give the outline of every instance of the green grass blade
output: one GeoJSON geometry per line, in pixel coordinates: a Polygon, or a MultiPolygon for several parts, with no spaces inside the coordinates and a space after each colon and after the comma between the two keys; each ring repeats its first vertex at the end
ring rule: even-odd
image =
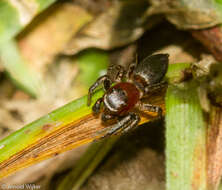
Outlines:
{"type": "Polygon", "coordinates": [[[166,97],[166,184],[167,190],[205,190],[207,181],[206,176],[206,127],[203,120],[202,110],[199,101],[197,90],[197,86],[194,82],[190,82],[181,87],[175,86],[169,86],[166,97]]]}
{"type": "MultiPolygon", "coordinates": [[[[88,116],[91,114],[91,107],[86,106],[87,95],[62,107],[31,123],[19,130],[13,133],[4,139],[0,140],[0,177],[5,176],[19,169],[27,166],[43,159],[56,155],[61,152],[71,149],[78,145],[88,142],[92,141],[96,136],[95,132],[97,132],[99,127],[101,128],[99,120],[92,116],[88,116]]],[[[102,89],[93,95],[92,104],[97,99],[102,96],[103,92],[102,89]]]]}
{"type": "Polygon", "coordinates": [[[190,64],[188,63],[175,63],[177,64],[173,64],[169,66],[166,76],[168,78],[168,82],[171,83],[177,83],[182,81],[180,80],[184,78],[184,70],[189,68],[190,66],[190,64]]]}
{"type": "Polygon", "coordinates": [[[34,16],[54,2],[56,1],[54,0],[38,0],[26,1],[28,0],[22,1],[17,1],[1,0],[0,3],[0,44],[4,43],[11,39],[19,32],[31,21],[34,16]]]}
{"type": "Polygon", "coordinates": [[[62,181],[59,185],[57,189],[58,190],[78,190],[85,181],[91,174],[96,168],[103,159],[111,149],[115,143],[119,138],[119,136],[115,136],[110,138],[109,138],[102,141],[93,143],[87,150],[81,158],[75,165],[76,166],[62,181]]]}
{"type": "Polygon", "coordinates": [[[28,67],[24,60],[20,54],[19,50],[15,41],[14,40],[10,40],[5,43],[0,44],[0,59],[5,69],[8,73],[10,77],[17,86],[31,95],[35,97],[38,96],[39,93],[41,89],[40,86],[41,82],[36,73],[32,72],[28,67]]]}

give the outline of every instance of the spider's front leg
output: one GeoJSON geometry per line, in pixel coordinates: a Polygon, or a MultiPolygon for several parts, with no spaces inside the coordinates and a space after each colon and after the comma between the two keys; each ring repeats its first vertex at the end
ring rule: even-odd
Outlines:
{"type": "MultiPolygon", "coordinates": [[[[110,87],[113,82],[118,82],[122,81],[122,80],[126,73],[124,69],[121,65],[112,65],[108,68],[108,72],[113,72],[111,71],[116,70],[117,72],[117,73],[113,79],[108,75],[104,75],[98,78],[96,82],[89,88],[88,95],[88,100],[87,105],[89,106],[91,103],[91,99],[92,95],[95,90],[99,85],[103,84],[104,89],[107,91],[110,87]]],[[[97,106],[98,108],[101,103],[99,104],[100,103],[98,101],[97,106]]]]}
{"type": "Polygon", "coordinates": [[[107,132],[103,137],[103,138],[105,137],[112,136],[110,135],[117,134],[120,130],[121,132],[122,133],[127,132],[131,129],[137,126],[140,120],[140,118],[138,114],[131,112],[130,113],[122,118],[115,124],[109,127],[110,128],[107,132]]]}
{"type": "Polygon", "coordinates": [[[97,115],[98,114],[99,114],[103,100],[103,98],[99,98],[95,103],[92,108],[93,113],[97,115]]]}
{"type": "Polygon", "coordinates": [[[127,74],[126,74],[128,79],[131,79],[133,75],[133,72],[136,67],[138,63],[138,56],[136,53],[136,61],[131,63],[128,68],[127,74]]]}
{"type": "Polygon", "coordinates": [[[88,100],[87,105],[89,106],[91,103],[91,99],[92,95],[95,90],[99,85],[103,84],[105,90],[108,90],[110,87],[112,83],[112,81],[108,75],[104,75],[100,77],[99,77],[95,83],[89,88],[88,95],[88,100]]]}
{"type": "Polygon", "coordinates": [[[108,72],[111,76],[115,76],[113,77],[113,81],[117,82],[121,82],[124,77],[125,77],[126,73],[126,72],[123,66],[119,65],[111,65],[110,67],[109,65],[108,72]]]}

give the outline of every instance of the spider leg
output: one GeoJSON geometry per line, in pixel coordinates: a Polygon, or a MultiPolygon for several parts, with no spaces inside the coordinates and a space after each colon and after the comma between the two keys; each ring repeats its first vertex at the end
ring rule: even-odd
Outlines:
{"type": "Polygon", "coordinates": [[[103,98],[99,98],[95,103],[92,108],[92,110],[94,114],[98,114],[100,112],[102,101],[103,103],[103,98]]]}
{"type": "Polygon", "coordinates": [[[103,123],[106,123],[110,120],[114,119],[116,117],[114,115],[108,114],[103,112],[101,116],[101,119],[103,123]]]}
{"type": "Polygon", "coordinates": [[[125,132],[137,126],[140,120],[140,117],[135,113],[133,113],[131,112],[120,120],[116,124],[111,126],[109,130],[107,132],[102,138],[104,138],[118,133],[118,131],[122,129],[122,132],[125,132]]]}
{"type": "Polygon", "coordinates": [[[123,133],[125,133],[131,130],[136,127],[137,127],[138,123],[139,125],[140,119],[139,115],[135,114],[135,120],[132,121],[127,127],[123,129],[124,130],[120,132],[123,133]]]}
{"type": "Polygon", "coordinates": [[[144,89],[144,93],[147,94],[147,93],[155,91],[160,89],[166,86],[167,84],[167,82],[165,81],[161,81],[163,82],[153,84],[151,85],[146,86],[144,89]]]}
{"type": "Polygon", "coordinates": [[[109,66],[108,71],[109,74],[113,76],[114,74],[116,75],[113,77],[113,81],[117,82],[121,82],[124,77],[126,73],[126,72],[123,66],[119,65],[115,65],[117,64],[109,66]],[[112,73],[114,72],[115,70],[115,73],[112,73]]]}
{"type": "Polygon", "coordinates": [[[144,111],[156,112],[158,115],[157,117],[160,118],[162,118],[162,108],[159,106],[154,105],[140,102],[139,107],[138,105],[139,110],[144,111]]]}
{"type": "Polygon", "coordinates": [[[129,80],[132,76],[133,72],[136,67],[138,63],[138,54],[136,54],[136,62],[133,62],[129,65],[127,73],[127,77],[129,80]]]}
{"type": "Polygon", "coordinates": [[[132,76],[133,72],[136,67],[137,63],[133,62],[129,65],[127,73],[127,77],[129,80],[132,76]]]}
{"type": "Polygon", "coordinates": [[[123,67],[120,65],[118,65],[118,73],[115,79],[116,82],[121,82],[123,78],[124,77],[126,72],[125,73],[124,67],[123,67]]]}
{"type": "Polygon", "coordinates": [[[99,85],[103,83],[104,89],[107,90],[109,89],[112,83],[112,81],[109,77],[108,75],[104,75],[100,77],[99,77],[95,83],[89,88],[88,95],[88,100],[87,105],[89,106],[91,103],[91,97],[94,91],[99,85]]]}

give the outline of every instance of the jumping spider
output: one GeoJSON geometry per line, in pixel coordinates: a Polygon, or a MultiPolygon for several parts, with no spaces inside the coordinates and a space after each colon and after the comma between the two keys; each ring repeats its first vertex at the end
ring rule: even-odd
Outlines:
{"type": "Polygon", "coordinates": [[[117,74],[114,79],[107,75],[102,76],[89,88],[88,97],[88,107],[91,103],[91,97],[95,89],[102,83],[106,92],[103,97],[98,99],[92,108],[94,114],[100,114],[101,106],[103,102],[102,117],[101,115],[102,122],[106,124],[110,121],[114,121],[118,120],[118,122],[110,127],[106,135],[104,136],[109,136],[118,132],[118,131],[125,132],[137,126],[140,120],[140,116],[136,113],[131,111],[135,108],[137,108],[142,111],[158,112],[158,117],[162,117],[162,111],[161,107],[154,105],[143,103],[143,99],[151,92],[161,88],[167,84],[162,81],[167,71],[168,65],[168,54],[156,54],[146,57],[140,64],[134,63],[130,63],[128,71],[125,71],[123,67],[119,65],[112,66],[108,69],[112,70],[116,70],[117,74]],[[112,82],[114,84],[112,87],[112,82]]]}

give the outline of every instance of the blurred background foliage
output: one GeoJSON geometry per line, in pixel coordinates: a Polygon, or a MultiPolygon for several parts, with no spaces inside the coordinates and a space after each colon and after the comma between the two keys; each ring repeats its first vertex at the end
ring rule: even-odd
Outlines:
{"type": "Polygon", "coordinates": [[[221,84],[222,39],[222,1],[218,0],[102,0],[13,0],[0,0],[0,139],[5,138],[9,134],[38,118],[65,104],[86,94],[90,85],[100,76],[105,73],[108,66],[112,64],[122,64],[126,69],[130,62],[134,61],[137,53],[140,61],[148,55],[155,53],[170,53],[170,64],[180,63],[170,68],[168,76],[170,85],[166,97],[166,129],[164,120],[150,122],[130,133],[121,137],[116,137],[90,145],[85,145],[22,170],[0,181],[0,189],[4,189],[3,184],[13,185],[30,184],[40,185],[41,190],[60,189],[95,189],[110,190],[125,189],[129,190],[160,189],[174,190],[205,189],[215,190],[219,188],[222,171],[221,135],[222,135],[221,84]]]}

